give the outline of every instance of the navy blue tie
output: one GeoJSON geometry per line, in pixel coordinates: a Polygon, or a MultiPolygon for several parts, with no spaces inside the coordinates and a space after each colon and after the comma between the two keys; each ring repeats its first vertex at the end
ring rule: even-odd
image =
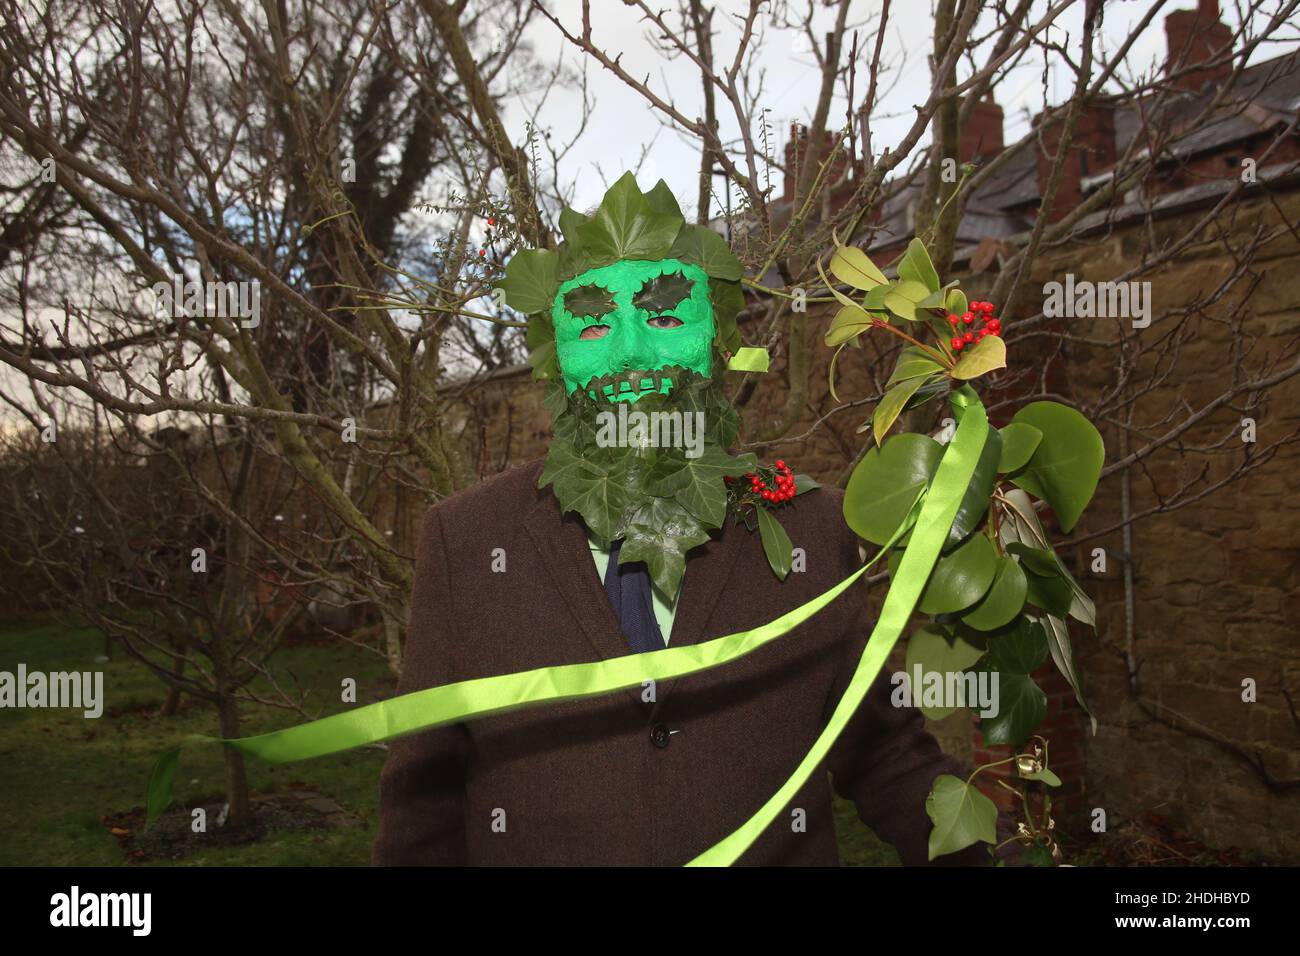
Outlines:
{"type": "Polygon", "coordinates": [[[650,576],[644,562],[629,562],[619,566],[619,556],[623,539],[617,539],[612,544],[604,584],[611,606],[631,649],[637,653],[662,649],[666,646],[654,611],[650,576]]]}

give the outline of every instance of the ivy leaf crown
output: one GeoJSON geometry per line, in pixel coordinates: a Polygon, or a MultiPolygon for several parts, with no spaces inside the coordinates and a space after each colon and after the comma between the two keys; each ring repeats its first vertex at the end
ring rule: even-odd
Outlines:
{"type": "Polygon", "coordinates": [[[721,236],[707,227],[687,223],[670,189],[662,179],[649,192],[642,192],[631,172],[625,173],[606,193],[599,207],[590,217],[567,207],[560,213],[559,224],[563,239],[557,249],[522,249],[512,257],[498,286],[504,293],[507,306],[528,316],[526,339],[533,379],[550,380],[560,377],[551,309],[561,284],[589,270],[625,260],[656,260],[672,258],[700,267],[708,277],[716,330],[713,347],[720,354],[737,352],[742,343],[735,319],[744,304],[740,281],[744,268],[721,236]]]}

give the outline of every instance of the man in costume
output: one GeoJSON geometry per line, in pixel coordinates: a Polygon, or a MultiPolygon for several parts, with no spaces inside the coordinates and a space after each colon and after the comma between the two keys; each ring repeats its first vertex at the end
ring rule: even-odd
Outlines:
{"type": "MultiPolygon", "coordinates": [[[[530,364],[546,385],[555,438],[547,455],[444,499],[425,514],[400,694],[458,681],[694,644],[765,624],[822,593],[861,566],[857,539],[842,519],[842,492],[797,481],[787,466],[762,470],[752,455],[732,455],[739,419],[721,384],[726,358],[738,352],[741,265],[716,233],[686,223],[664,183],[643,194],[629,174],[614,185],[591,218],[565,209],[559,250],[528,250],[513,257],[503,284],[510,306],[529,316],[530,364]],[[750,529],[775,519],[787,536],[762,534],[750,529]],[[801,566],[789,571],[789,547],[801,550],[801,566]]],[[[382,865],[681,865],[735,830],[783,783],[812,746],[843,693],[872,628],[864,585],[857,585],[791,632],[727,665],[625,691],[504,713],[395,739],[384,769],[374,863],[382,865]]],[[[853,801],[862,822],[897,849],[904,864],[926,864],[930,826],[924,803],[937,775],[967,773],[941,751],[917,709],[893,707],[889,677],[882,673],[825,762],[779,816],[738,860],[745,865],[836,865],[838,858],[830,789],[853,801]]],[[[977,845],[934,862],[971,865],[989,862],[987,850],[977,845]]]]}

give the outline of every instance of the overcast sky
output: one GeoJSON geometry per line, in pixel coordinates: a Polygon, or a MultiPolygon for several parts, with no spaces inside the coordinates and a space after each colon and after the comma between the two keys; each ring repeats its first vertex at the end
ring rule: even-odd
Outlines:
{"type": "MultiPolygon", "coordinates": [[[[638,162],[645,144],[654,142],[637,177],[644,189],[664,177],[686,208],[694,203],[699,156],[697,147],[675,131],[660,127],[658,115],[642,98],[594,62],[588,69],[589,90],[596,102],[587,132],[560,172],[562,182],[576,184],[575,205],[582,209],[597,204],[607,185],[638,162]]],[[[925,0],[894,0],[883,55],[894,67],[873,123],[876,148],[899,141],[929,89],[927,55],[931,42],[931,4],[925,0]]],[[[648,25],[638,20],[638,11],[615,0],[594,0],[592,15],[594,40],[612,56],[622,52],[622,65],[638,79],[650,74],[650,86],[693,118],[703,112],[699,77],[688,60],[667,61],[650,43],[648,25]]],[[[791,120],[809,120],[820,82],[815,62],[799,33],[778,29],[764,16],[762,65],[767,73],[762,100],[775,131],[773,153],[780,162],[791,120]]],[[[1039,54],[1004,78],[994,95],[1006,114],[1005,137],[1009,144],[1027,132],[1031,115],[1068,97],[1072,76],[1059,68],[1052,71],[1044,91],[1042,58],[1039,54]]],[[[1164,17],[1172,10],[1194,8],[1195,0],[1165,3],[1127,57],[1128,75],[1159,69],[1165,57],[1164,17]]],[[[1115,50],[1153,4],[1139,0],[1111,0],[1106,4],[1103,34],[1107,50],[1115,50]]],[[[556,91],[540,114],[541,126],[565,141],[573,135],[581,99],[576,91],[556,91]]],[[[716,5],[714,51],[718,62],[730,62],[736,46],[740,16],[748,5],[742,0],[727,0],[716,5]]],[[[859,91],[865,89],[865,70],[879,23],[880,0],[854,0],[849,22],[859,24],[859,91]]],[[[529,36],[539,56],[552,62],[557,55],[577,69],[581,57],[550,22],[538,16],[529,36]]],[[[1052,37],[1076,55],[1083,9],[1081,1],[1059,17],[1052,37]]],[[[581,0],[548,0],[548,5],[573,33],[580,31],[581,0]]],[[[1296,47],[1294,39],[1262,49],[1252,60],[1261,61],[1296,47]]],[[[522,141],[525,110],[515,105],[506,120],[522,141]]],[[[737,128],[730,111],[719,105],[725,136],[734,136],[737,128]]],[[[844,102],[841,96],[832,112],[832,126],[844,122],[844,102]]],[[[1040,20],[1050,5],[1044,0],[1035,3],[1029,22],[1040,20]]],[[[1234,7],[1222,16],[1234,29],[1240,21],[1234,7]]],[[[821,10],[822,23],[833,23],[833,10],[821,10]]]]}

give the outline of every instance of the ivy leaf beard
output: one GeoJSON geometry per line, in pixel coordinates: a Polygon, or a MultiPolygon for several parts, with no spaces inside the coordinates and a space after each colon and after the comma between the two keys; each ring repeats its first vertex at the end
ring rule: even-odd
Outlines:
{"type": "Polygon", "coordinates": [[[709,540],[710,531],[721,527],[726,518],[728,498],[725,476],[738,477],[758,467],[754,454],[732,455],[728,450],[738,439],[739,417],[720,381],[681,366],[667,366],[660,369],[603,376],[566,395],[562,381],[548,382],[545,402],[552,419],[554,436],[537,487],[551,486],[564,512],[578,511],[594,537],[605,547],[621,537],[620,562],[644,561],[656,587],[666,596],[675,596],[684,573],[686,553],[709,540]],[[654,387],[644,390],[635,402],[609,400],[604,386],[624,380],[651,378],[654,387]],[[666,379],[671,387],[660,389],[666,379]]]}

